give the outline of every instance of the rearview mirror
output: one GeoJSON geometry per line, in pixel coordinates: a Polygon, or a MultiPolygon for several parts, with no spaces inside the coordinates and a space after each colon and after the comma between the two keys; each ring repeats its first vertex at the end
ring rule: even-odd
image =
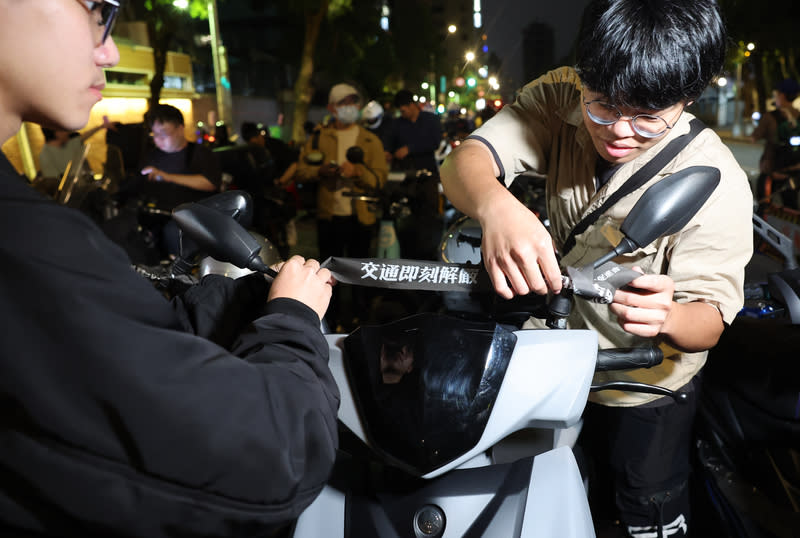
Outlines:
{"type": "Polygon", "coordinates": [[[594,262],[593,267],[596,268],[617,256],[632,252],[649,244],[658,238],[678,232],[686,225],[712,194],[720,180],[720,172],[716,167],[694,166],[669,175],[648,188],[632,209],[620,227],[624,237],[613,251],[594,262]]]}

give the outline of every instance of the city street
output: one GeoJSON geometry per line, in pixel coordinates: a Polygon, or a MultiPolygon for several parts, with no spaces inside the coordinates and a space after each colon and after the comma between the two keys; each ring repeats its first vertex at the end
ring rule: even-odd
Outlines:
{"type": "MultiPolygon", "coordinates": [[[[758,167],[759,159],[763,150],[763,144],[750,142],[748,138],[732,138],[729,133],[725,131],[718,132],[727,146],[728,146],[743,169],[747,174],[753,188],[758,174],[758,167]]],[[[318,258],[318,254],[316,242],[316,222],[312,216],[303,212],[301,217],[297,221],[297,244],[291,248],[291,254],[299,254],[305,257],[318,258]]]]}

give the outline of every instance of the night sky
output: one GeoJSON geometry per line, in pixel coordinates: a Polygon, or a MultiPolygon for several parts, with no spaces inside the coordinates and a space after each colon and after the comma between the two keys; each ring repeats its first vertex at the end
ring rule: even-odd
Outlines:
{"type": "Polygon", "coordinates": [[[507,75],[513,79],[516,86],[521,86],[529,81],[522,79],[522,29],[533,21],[548,23],[555,29],[555,60],[561,59],[567,53],[577,33],[580,15],[588,0],[481,0],[484,13],[484,27],[487,34],[489,47],[504,61],[503,67],[507,75]]]}

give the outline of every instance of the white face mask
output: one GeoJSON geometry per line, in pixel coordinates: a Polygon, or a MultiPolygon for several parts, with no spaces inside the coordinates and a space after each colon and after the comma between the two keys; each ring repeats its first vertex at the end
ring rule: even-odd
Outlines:
{"type": "Polygon", "coordinates": [[[359,115],[359,110],[358,106],[354,105],[346,105],[342,106],[336,107],[336,116],[339,121],[345,124],[351,124],[355,123],[358,119],[359,115]]]}

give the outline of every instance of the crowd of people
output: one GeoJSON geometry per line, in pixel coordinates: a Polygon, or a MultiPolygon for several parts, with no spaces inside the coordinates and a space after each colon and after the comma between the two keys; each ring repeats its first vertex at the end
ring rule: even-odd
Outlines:
{"type": "MultiPolygon", "coordinates": [[[[461,127],[466,137],[440,168],[435,155],[448,128],[403,88],[386,107],[345,81],[332,85],[327,95],[329,119],[309,128],[307,139],[294,149],[249,121],[240,126],[240,152],[216,151],[188,139],[183,114],[171,105],[157,105],[144,121],[152,144],[138,163],[137,189],[165,211],[227,188],[242,188],[253,196],[262,232],[282,247],[286,258],[272,283],[257,274],[233,280],[211,275],[169,302],[131,269],[129,257],[90,219],[35,192],[0,155],[0,215],[4,230],[0,254],[7,275],[0,286],[6,331],[0,345],[4,426],[0,451],[0,531],[37,536],[261,535],[285,529],[317,496],[330,475],[336,453],[339,392],[327,364],[329,348],[320,328],[323,319],[344,331],[351,329],[368,296],[355,292],[348,302],[320,261],[290,255],[287,229],[270,229],[266,216],[291,185],[308,185],[316,192],[315,214],[319,257],[370,258],[378,234],[379,207],[358,197],[385,189],[391,170],[417,178],[413,228],[405,243],[404,258],[430,258],[442,229],[440,184],[452,204],[481,223],[483,263],[499,297],[561,292],[561,267],[585,264],[604,252],[639,194],[627,195],[574,236],[576,226],[669,143],[688,132],[693,116],[686,110],[720,71],[728,41],[715,0],[591,0],[585,12],[575,66],[552,70],[524,87],[517,100],[478,126],[461,127]],[[528,171],[547,176],[548,228],[508,190],[515,177],[528,171]],[[223,180],[228,165],[240,172],[229,186],[223,180]],[[47,315],[43,315],[33,295],[47,297],[47,315]]],[[[684,405],[653,395],[614,391],[592,394],[582,441],[593,446],[592,466],[601,485],[591,493],[598,525],[615,526],[624,536],[685,535],[691,526],[689,492],[689,434],[705,356],[742,306],[744,267],[751,254],[751,193],[744,173],[716,134],[706,128],[663,168],[658,177],[698,164],[719,168],[722,183],[683,232],[615,260],[640,274],[607,305],[578,303],[569,319],[570,327],[596,330],[602,347],[625,347],[651,342],[666,350],[662,367],[609,374],[607,378],[649,382],[689,395],[684,405]]],[[[40,123],[48,139],[40,159],[43,174],[58,176],[80,148],[82,137],[115,126],[109,122],[70,137],[85,124],[103,86],[104,70],[120,60],[111,32],[121,1],[1,0],[0,36],[2,141],[12,137],[24,120],[40,123]]],[[[798,112],[781,103],[800,92],[796,84],[783,83],[775,90],[779,113],[753,136],[773,139],[797,126],[798,112]]],[[[173,223],[158,230],[164,255],[179,249],[173,223]]]]}

